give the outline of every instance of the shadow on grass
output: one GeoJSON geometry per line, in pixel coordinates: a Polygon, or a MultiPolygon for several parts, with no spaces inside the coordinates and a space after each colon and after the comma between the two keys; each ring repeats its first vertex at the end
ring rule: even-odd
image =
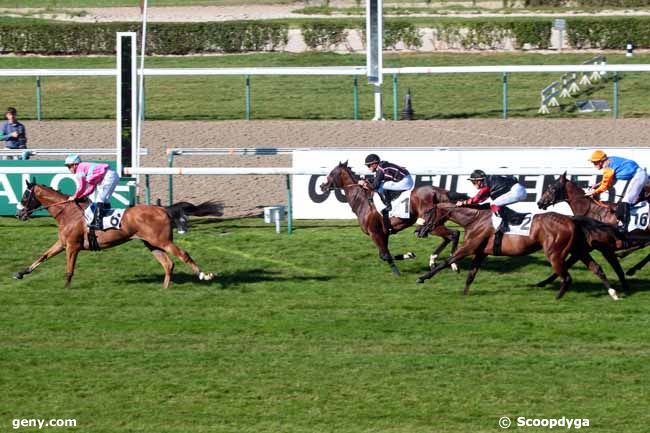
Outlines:
{"type": "MultiPolygon", "coordinates": [[[[257,268],[251,269],[220,273],[211,281],[200,281],[196,275],[183,272],[177,272],[172,275],[172,283],[170,287],[174,285],[197,284],[204,286],[213,286],[218,285],[222,289],[227,289],[232,286],[242,284],[250,284],[274,281],[328,281],[333,278],[330,276],[321,276],[287,275],[278,271],[257,268]]],[[[140,276],[124,280],[125,283],[143,283],[158,284],[162,285],[163,279],[163,275],[153,273],[146,276],[140,276]]]]}

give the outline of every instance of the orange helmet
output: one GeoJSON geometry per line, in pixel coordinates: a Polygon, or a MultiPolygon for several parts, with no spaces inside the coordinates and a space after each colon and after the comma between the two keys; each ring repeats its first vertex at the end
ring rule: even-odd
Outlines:
{"type": "Polygon", "coordinates": [[[600,150],[595,150],[592,154],[589,160],[591,162],[599,162],[604,160],[608,158],[604,151],[600,150]]]}

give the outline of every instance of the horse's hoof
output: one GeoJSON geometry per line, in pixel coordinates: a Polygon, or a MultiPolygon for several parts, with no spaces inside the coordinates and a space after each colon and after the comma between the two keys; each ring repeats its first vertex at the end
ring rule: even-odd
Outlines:
{"type": "Polygon", "coordinates": [[[432,268],[435,266],[438,255],[431,255],[430,258],[429,263],[429,267],[432,268]]]}
{"type": "Polygon", "coordinates": [[[215,275],[212,273],[206,273],[200,272],[199,274],[199,278],[200,280],[209,281],[213,279],[215,275]]]}
{"type": "Polygon", "coordinates": [[[612,299],[616,301],[620,300],[620,299],[615,289],[611,288],[609,290],[608,288],[608,293],[612,299]]]}
{"type": "Polygon", "coordinates": [[[13,278],[17,280],[21,280],[23,278],[23,274],[20,272],[16,272],[15,274],[14,272],[13,278]]]}
{"type": "Polygon", "coordinates": [[[424,280],[421,278],[417,278],[416,281],[416,283],[420,284],[424,283],[424,280]]]}
{"type": "Polygon", "coordinates": [[[459,273],[459,269],[457,264],[455,263],[453,263],[450,265],[452,270],[456,273],[459,273]]]}

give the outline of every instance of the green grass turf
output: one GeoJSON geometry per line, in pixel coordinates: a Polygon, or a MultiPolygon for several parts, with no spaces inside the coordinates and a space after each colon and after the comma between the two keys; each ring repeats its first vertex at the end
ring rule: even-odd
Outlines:
{"type": "MultiPolygon", "coordinates": [[[[555,288],[539,289],[531,286],[551,269],[541,254],[523,258],[489,258],[467,298],[460,295],[468,263],[463,261],[460,277],[447,270],[422,286],[413,281],[423,271],[433,240],[416,240],[409,231],[393,238],[393,253],[415,250],[418,260],[398,263],[404,276],[396,279],[379,259],[375,248],[353,222],[298,222],[294,235],[276,235],[272,227],[254,219],[217,222],[194,221],[191,233],[176,240],[207,270],[221,273],[213,283],[199,282],[179,263],[170,290],[161,290],[162,269],[138,240],[100,253],[81,253],[71,290],[63,290],[64,256],[54,258],[21,281],[11,280],[10,275],[33,261],[57,236],[53,219],[45,218],[23,223],[5,217],[0,220],[0,305],[1,376],[0,423],[8,432],[13,418],[75,418],[78,428],[58,431],[109,432],[335,432],[474,433],[502,431],[496,425],[500,416],[589,418],[592,432],[647,433],[647,379],[650,374],[650,296],[647,269],[631,280],[634,293],[617,303],[610,300],[597,278],[580,267],[573,269],[574,287],[561,302],[554,301],[555,288]]],[[[627,267],[643,254],[624,260],[627,267]]]]}
{"type": "MultiPolygon", "coordinates": [[[[351,119],[353,115],[353,77],[252,76],[251,81],[252,119],[351,119]]],[[[502,114],[502,76],[498,74],[448,74],[444,75],[402,75],[398,77],[399,89],[397,103],[398,113],[403,109],[403,99],[407,89],[411,89],[416,116],[421,119],[466,118],[499,118],[502,114]]],[[[146,119],[201,119],[210,120],[243,119],[245,111],[245,80],[243,76],[222,77],[149,77],[146,81],[146,119]]],[[[115,114],[115,98],[114,79],[105,77],[43,77],[42,82],[44,119],[112,119],[115,114]]],[[[267,53],[261,54],[190,57],[156,57],[147,59],[146,67],[260,67],[283,66],[348,66],[365,64],[365,55],[344,55],[329,53],[308,53],[302,54],[267,53]]],[[[502,53],[494,54],[385,54],[385,67],[418,66],[507,65],[540,64],[579,64],[594,56],[588,53],[547,55],[502,53]]],[[[508,79],[508,103],[510,117],[538,117],[540,89],[560,78],[560,74],[511,74],[508,79]]],[[[620,117],[642,117],[650,115],[650,82],[643,73],[620,74],[619,85],[620,117]]],[[[0,68],[114,68],[113,57],[31,57],[7,57],[0,59],[0,68]]],[[[35,78],[2,77],[3,104],[18,107],[21,119],[34,119],[36,115],[35,78]]],[[[359,104],[361,119],[372,119],[374,112],[372,86],[367,85],[364,77],[359,77],[359,104]]],[[[562,107],[551,109],[550,117],[592,118],[613,115],[609,113],[576,114],[575,99],[560,99],[562,107]]],[[[609,80],[584,91],[577,99],[603,98],[613,105],[613,83],[609,80]]],[[[384,110],[387,118],[393,118],[392,77],[386,74],[384,86],[384,110]]],[[[609,63],[649,63],[650,55],[643,53],[630,59],[622,55],[607,55],[609,63]]]]}

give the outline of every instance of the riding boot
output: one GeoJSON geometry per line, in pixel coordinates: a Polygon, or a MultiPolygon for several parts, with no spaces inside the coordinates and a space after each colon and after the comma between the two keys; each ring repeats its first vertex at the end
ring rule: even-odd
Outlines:
{"type": "Polygon", "coordinates": [[[618,228],[620,233],[624,235],[627,234],[629,224],[631,216],[630,211],[631,206],[630,203],[620,202],[617,206],[616,211],[616,215],[619,220],[621,224],[618,228]]]}
{"type": "Polygon", "coordinates": [[[93,220],[91,224],[88,226],[93,228],[96,230],[103,230],[103,217],[104,203],[100,202],[96,202],[98,203],[95,203],[95,210],[93,220]]]}

